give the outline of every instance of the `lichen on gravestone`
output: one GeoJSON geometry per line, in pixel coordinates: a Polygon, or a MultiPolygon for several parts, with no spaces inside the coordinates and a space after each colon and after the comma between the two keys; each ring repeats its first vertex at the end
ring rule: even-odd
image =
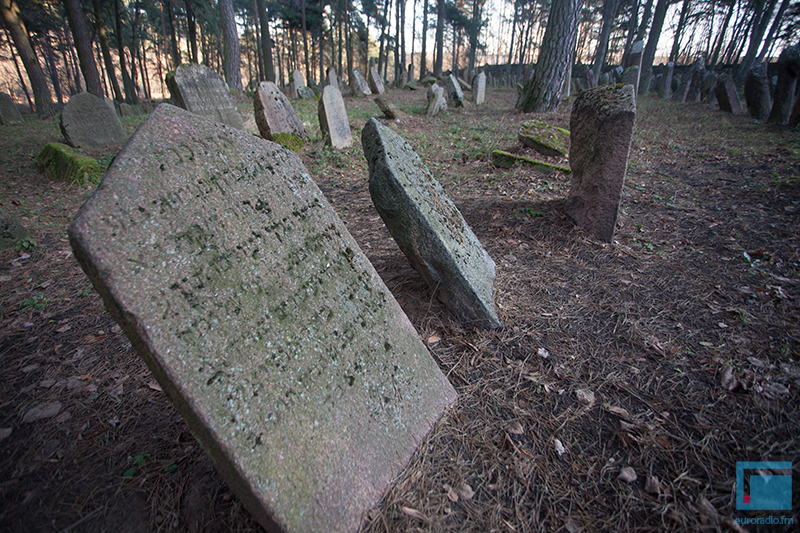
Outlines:
{"type": "Polygon", "coordinates": [[[569,131],[565,129],[550,125],[543,121],[532,120],[523,123],[520,127],[518,134],[519,141],[524,145],[535,150],[545,156],[551,156],[562,157],[567,155],[569,150],[569,131]]]}
{"type": "Polygon", "coordinates": [[[102,176],[99,164],[94,158],[74,152],[71,147],[60,143],[47,143],[36,157],[37,163],[41,170],[53,180],[82,185],[99,182],[102,176]]]}
{"type": "Polygon", "coordinates": [[[524,156],[519,155],[500,150],[494,150],[492,153],[492,162],[495,166],[503,168],[512,168],[516,166],[520,166],[532,169],[537,171],[551,174],[557,171],[567,174],[571,174],[571,169],[557,165],[552,164],[524,156]]]}

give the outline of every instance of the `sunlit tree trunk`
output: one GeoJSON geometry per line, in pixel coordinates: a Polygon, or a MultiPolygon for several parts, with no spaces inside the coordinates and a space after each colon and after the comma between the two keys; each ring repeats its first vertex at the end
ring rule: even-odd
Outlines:
{"type": "Polygon", "coordinates": [[[124,41],[122,32],[122,28],[120,2],[123,0],[114,0],[115,4],[116,30],[117,46],[120,64],[120,69],[123,83],[123,87],[125,94],[125,101],[130,104],[138,103],[138,98],[136,95],[132,80],[128,72],[126,61],[126,56],[124,50],[124,41]]]}
{"type": "Polygon", "coordinates": [[[667,10],[669,6],[669,0],[658,0],[656,6],[651,27],[646,45],[643,52],[641,73],[652,69],[658,44],[665,19],[667,10]]]}
{"type": "Polygon", "coordinates": [[[434,66],[434,75],[439,79],[442,75],[443,56],[444,44],[444,29],[445,7],[445,0],[437,0],[437,15],[436,38],[436,54],[434,66]]]}
{"type": "Polygon", "coordinates": [[[105,68],[107,73],[115,100],[122,102],[123,99],[118,82],[116,78],[114,66],[109,47],[108,40],[105,28],[105,21],[101,9],[99,0],[93,0],[93,6],[96,25],[105,68]]]}
{"type": "Polygon", "coordinates": [[[688,15],[691,9],[691,0],[683,0],[683,3],[677,28],[675,32],[674,38],[669,60],[676,63],[680,52],[680,42],[684,28],[685,28],[688,15]]]}
{"type": "Polygon", "coordinates": [[[427,74],[427,44],[428,22],[428,14],[429,4],[428,0],[424,0],[423,5],[422,41],[421,46],[420,69],[419,79],[421,79],[427,74]]]}
{"type": "Polygon", "coordinates": [[[192,0],[184,0],[185,10],[186,10],[187,30],[189,41],[189,45],[190,61],[194,63],[198,63],[197,42],[197,28],[196,19],[192,5],[192,0]]]}
{"type": "Polygon", "coordinates": [[[603,19],[596,52],[592,69],[595,75],[595,79],[599,79],[608,49],[608,44],[617,10],[618,0],[604,0],[603,19]]]}
{"type": "Polygon", "coordinates": [[[768,2],[755,3],[756,7],[747,51],[737,73],[737,83],[742,83],[747,73],[754,64],[758,50],[762,43],[763,38],[775,7],[777,0],[768,0],[768,2]]]}
{"type": "MultiPolygon", "coordinates": [[[[29,107],[32,111],[34,109],[34,105],[29,91],[22,75],[21,70],[17,61],[15,50],[10,37],[8,37],[8,45],[13,63],[18,76],[19,81],[28,102],[29,107]]],[[[2,26],[4,27],[4,23],[2,26]]]]}
{"type": "Polygon", "coordinates": [[[261,28],[262,50],[264,59],[265,75],[267,81],[275,82],[275,71],[273,61],[273,56],[272,43],[268,21],[269,21],[266,9],[266,4],[265,0],[256,0],[259,20],[261,28]]]}
{"type": "MultiPolygon", "coordinates": [[[[174,70],[181,64],[182,60],[174,22],[174,15],[171,0],[165,0],[163,4],[166,9],[166,19],[170,34],[170,53],[172,61],[171,69],[174,70]]],[[[113,0],[116,2],[120,0],[113,0]]]]}
{"type": "Polygon", "coordinates": [[[243,88],[241,78],[240,61],[240,46],[233,8],[232,0],[219,0],[218,3],[220,15],[220,22],[222,29],[222,35],[224,43],[223,64],[223,68],[228,85],[241,91],[243,88]]]}
{"type": "Polygon", "coordinates": [[[78,55],[81,69],[87,88],[88,92],[103,99],[104,95],[92,49],[92,42],[85,16],[81,7],[80,0],[64,0],[68,20],[73,35],[73,39],[78,55]]]}

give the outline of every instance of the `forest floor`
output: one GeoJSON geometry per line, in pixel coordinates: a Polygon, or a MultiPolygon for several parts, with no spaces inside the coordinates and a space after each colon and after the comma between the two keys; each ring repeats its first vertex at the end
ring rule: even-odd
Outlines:
{"type": "MultiPolygon", "coordinates": [[[[723,113],[705,104],[683,104],[641,97],[616,235],[608,245],[572,225],[562,212],[570,176],[492,166],[492,149],[523,152],[515,136],[521,122],[535,118],[569,128],[569,101],[554,115],[525,115],[514,112],[515,90],[488,90],[486,106],[454,110],[430,120],[424,116],[425,91],[392,91],[386,96],[409,115],[388,123],[414,147],[449,194],[496,263],[495,299],[504,328],[494,331],[464,329],[430,291],[393,242],[370,201],[359,132],[368,118],[381,113],[370,99],[345,99],[355,139],[353,147],[340,153],[322,146],[314,101],[295,103],[313,138],[302,154],[304,163],[399,302],[460,397],[436,425],[379,505],[365,517],[364,531],[532,532],[537,531],[796,531],[800,513],[800,476],[794,474],[792,511],[736,511],[736,461],[798,460],[800,445],[800,132],[723,113]],[[795,525],[739,526],[735,519],[771,516],[792,517],[795,525]]],[[[52,182],[36,168],[34,157],[46,142],[61,140],[57,121],[28,118],[25,125],[0,127],[0,207],[34,231],[34,238],[0,254],[0,531],[251,531],[260,529],[232,494],[101,302],[70,251],[65,229],[93,188],[52,182]]],[[[107,166],[116,150],[91,152],[107,166]]],[[[126,117],[124,123],[130,133],[145,117],[126,117]]],[[[242,114],[252,113],[252,104],[240,103],[242,114]]]]}

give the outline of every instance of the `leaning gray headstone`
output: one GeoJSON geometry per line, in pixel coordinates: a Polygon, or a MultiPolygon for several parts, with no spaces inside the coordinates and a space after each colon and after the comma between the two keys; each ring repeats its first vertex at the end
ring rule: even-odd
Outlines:
{"type": "Polygon", "coordinates": [[[356,97],[360,97],[369,96],[373,94],[367,82],[363,76],[358,68],[354,68],[352,74],[350,82],[351,88],[353,93],[356,97]]]}
{"type": "Polygon", "coordinates": [[[597,84],[594,71],[589,67],[584,74],[584,80],[586,84],[587,88],[593,88],[597,86],[597,84]]]}
{"type": "Polygon", "coordinates": [[[277,145],[164,104],[142,125],[113,163],[97,192],[87,201],[69,230],[73,251],[109,309],[226,480],[258,522],[268,531],[295,533],[316,531],[357,532],[367,511],[374,507],[437,419],[457,397],[393,297],[295,154],[277,145]]]}
{"type": "Polygon", "coordinates": [[[352,136],[348,120],[347,113],[341,93],[338,88],[328,84],[324,89],[318,105],[318,116],[321,132],[327,144],[337,149],[342,149],[352,145],[352,136]]]}
{"type": "Polygon", "coordinates": [[[751,68],[748,72],[745,79],[744,88],[744,95],[749,115],[760,121],[765,120],[769,115],[772,105],[768,78],[766,70],[763,64],[759,64],[751,68]]]}
{"type": "Polygon", "coordinates": [[[379,107],[385,118],[392,120],[398,120],[408,116],[403,112],[393,103],[387,100],[383,97],[377,97],[373,99],[375,104],[379,107]]]}
{"type": "Polygon", "coordinates": [[[19,223],[20,222],[0,208],[0,250],[11,248],[15,247],[20,240],[31,237],[31,232],[19,223]]]}
{"type": "Polygon", "coordinates": [[[289,100],[279,89],[274,82],[261,82],[258,87],[254,96],[254,111],[256,124],[262,137],[268,140],[272,140],[272,136],[279,133],[287,133],[308,139],[302,122],[289,100]]]}
{"type": "Polygon", "coordinates": [[[635,93],[639,94],[638,93],[639,71],[639,67],[633,66],[628,68],[623,72],[621,82],[624,85],[633,85],[635,93]]]}
{"type": "Polygon", "coordinates": [[[307,100],[314,99],[315,95],[314,90],[307,86],[301,86],[296,89],[298,97],[307,100]]]}
{"type": "MultiPolygon", "coordinates": [[[[711,102],[710,97],[714,92],[714,88],[718,79],[719,75],[714,72],[707,72],[703,79],[701,91],[701,101],[706,101],[711,102]]],[[[716,101],[712,102],[716,104],[716,101]]]]}
{"type": "Polygon", "coordinates": [[[496,265],[467,224],[458,210],[411,146],[395,132],[371,118],[362,131],[362,142],[364,153],[369,165],[369,188],[374,205],[399,247],[430,287],[461,321],[469,325],[491,328],[501,327],[495,308],[493,297],[493,285],[496,265]]]}
{"type": "Polygon", "coordinates": [[[726,75],[720,78],[717,83],[714,90],[718,102],[719,108],[723,111],[735,114],[740,114],[744,112],[740,102],[736,86],[734,80],[730,76],[726,75]]]}
{"type": "Polygon", "coordinates": [[[375,67],[371,66],[368,71],[368,83],[372,94],[379,95],[385,93],[385,87],[380,75],[375,67]]]}
{"type": "Polygon", "coordinates": [[[306,87],[306,81],[304,76],[299,69],[295,69],[291,75],[291,79],[294,83],[296,88],[302,87],[306,87]]]}
{"type": "Polygon", "coordinates": [[[19,124],[24,122],[24,121],[11,96],[6,93],[0,92],[0,124],[7,125],[19,124]]]}
{"type": "Polygon", "coordinates": [[[599,85],[603,86],[608,85],[611,83],[611,73],[609,72],[604,72],[600,77],[599,85]]]}
{"type": "Polygon", "coordinates": [[[433,117],[440,113],[447,110],[447,101],[444,95],[444,88],[435,83],[428,89],[427,93],[428,103],[426,109],[426,116],[433,117]]]}
{"type": "Polygon", "coordinates": [[[449,103],[453,105],[453,107],[464,107],[464,97],[462,89],[456,77],[452,74],[447,77],[447,94],[449,103]]]}
{"type": "Polygon", "coordinates": [[[83,92],[72,96],[63,109],[60,119],[60,127],[63,135],[69,145],[75,147],[89,147],[94,148],[108,145],[123,144],[127,141],[127,136],[115,111],[105,103],[103,99],[87,92],[83,92]]]}
{"type": "Polygon", "coordinates": [[[681,102],[681,103],[686,102],[688,95],[689,88],[691,83],[692,77],[695,70],[693,65],[688,71],[684,72],[680,79],[680,83],[678,84],[678,88],[672,97],[672,101],[681,102]]]}
{"type": "Polygon", "coordinates": [[[703,81],[705,79],[706,71],[704,67],[700,66],[693,71],[693,72],[687,95],[686,101],[690,103],[698,103],[701,101],[703,81]]]}
{"type": "Polygon", "coordinates": [[[640,40],[633,43],[629,52],[625,56],[623,62],[623,68],[627,69],[635,66],[641,69],[641,65],[644,47],[644,40],[640,40]]]}
{"type": "Polygon", "coordinates": [[[778,74],[778,79],[775,88],[772,108],[767,119],[767,123],[782,124],[788,124],[794,103],[796,88],[800,74],[800,46],[796,46],[788,47],[781,52],[776,65],[778,74]]]}
{"type": "Polygon", "coordinates": [[[244,125],[226,83],[220,75],[204,65],[190,64],[179,65],[172,76],[167,76],[167,84],[174,100],[178,106],[195,114],[208,117],[216,121],[244,131],[244,125]]]}
{"type": "Polygon", "coordinates": [[[337,88],[339,88],[339,83],[337,74],[335,68],[328,66],[325,79],[325,85],[332,85],[337,88]]]}
{"type": "Polygon", "coordinates": [[[674,70],[674,62],[667,62],[667,70],[664,79],[660,94],[661,99],[669,99],[671,95],[672,91],[672,86],[674,70]]]}
{"type": "Polygon", "coordinates": [[[619,88],[611,86],[584,91],[577,96],[572,108],[570,120],[570,142],[569,160],[572,176],[571,186],[564,208],[566,213],[578,226],[586,229],[603,242],[611,242],[615,229],[622,190],[626,173],[636,112],[635,95],[631,84],[619,88]]]}
{"type": "Polygon", "coordinates": [[[473,92],[475,105],[481,105],[485,102],[486,80],[486,74],[482,71],[473,79],[473,92]]]}

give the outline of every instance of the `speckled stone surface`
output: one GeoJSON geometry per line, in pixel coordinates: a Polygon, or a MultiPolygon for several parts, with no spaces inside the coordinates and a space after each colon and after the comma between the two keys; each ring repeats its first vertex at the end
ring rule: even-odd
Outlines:
{"type": "Polygon", "coordinates": [[[326,85],[318,104],[318,118],[322,134],[325,139],[325,143],[337,149],[343,149],[352,145],[352,135],[344,102],[342,95],[338,88],[332,85],[326,85]]]}
{"type": "Polygon", "coordinates": [[[82,208],[69,230],[73,251],[109,309],[220,470],[256,519],[271,532],[357,531],[366,512],[378,503],[388,486],[456,394],[420,340],[409,321],[294,153],[254,136],[164,104],[139,129],[113,163],[103,182],[82,208]]]}
{"type": "Polygon", "coordinates": [[[289,100],[280,90],[275,83],[267,81],[260,83],[254,96],[254,113],[257,126],[262,137],[271,141],[272,135],[280,133],[288,133],[299,136],[304,139],[308,138],[301,120],[289,100]]]}
{"type": "Polygon", "coordinates": [[[178,106],[195,114],[207,117],[219,122],[244,131],[244,125],[226,83],[218,73],[203,65],[191,64],[181,64],[175,71],[174,76],[167,77],[167,84],[174,100],[178,106]]]}
{"type": "Polygon", "coordinates": [[[65,106],[61,114],[59,126],[68,144],[74,147],[98,147],[117,144],[125,144],[127,136],[113,106],[108,106],[103,99],[87,92],[83,92],[72,96],[65,106]]]}
{"type": "Polygon", "coordinates": [[[496,329],[501,326],[493,301],[493,284],[495,276],[495,264],[465,221],[456,207],[410,145],[394,131],[372,118],[367,123],[362,132],[362,145],[370,168],[369,187],[373,203],[395,241],[414,267],[423,277],[429,286],[464,324],[496,329]]]}

